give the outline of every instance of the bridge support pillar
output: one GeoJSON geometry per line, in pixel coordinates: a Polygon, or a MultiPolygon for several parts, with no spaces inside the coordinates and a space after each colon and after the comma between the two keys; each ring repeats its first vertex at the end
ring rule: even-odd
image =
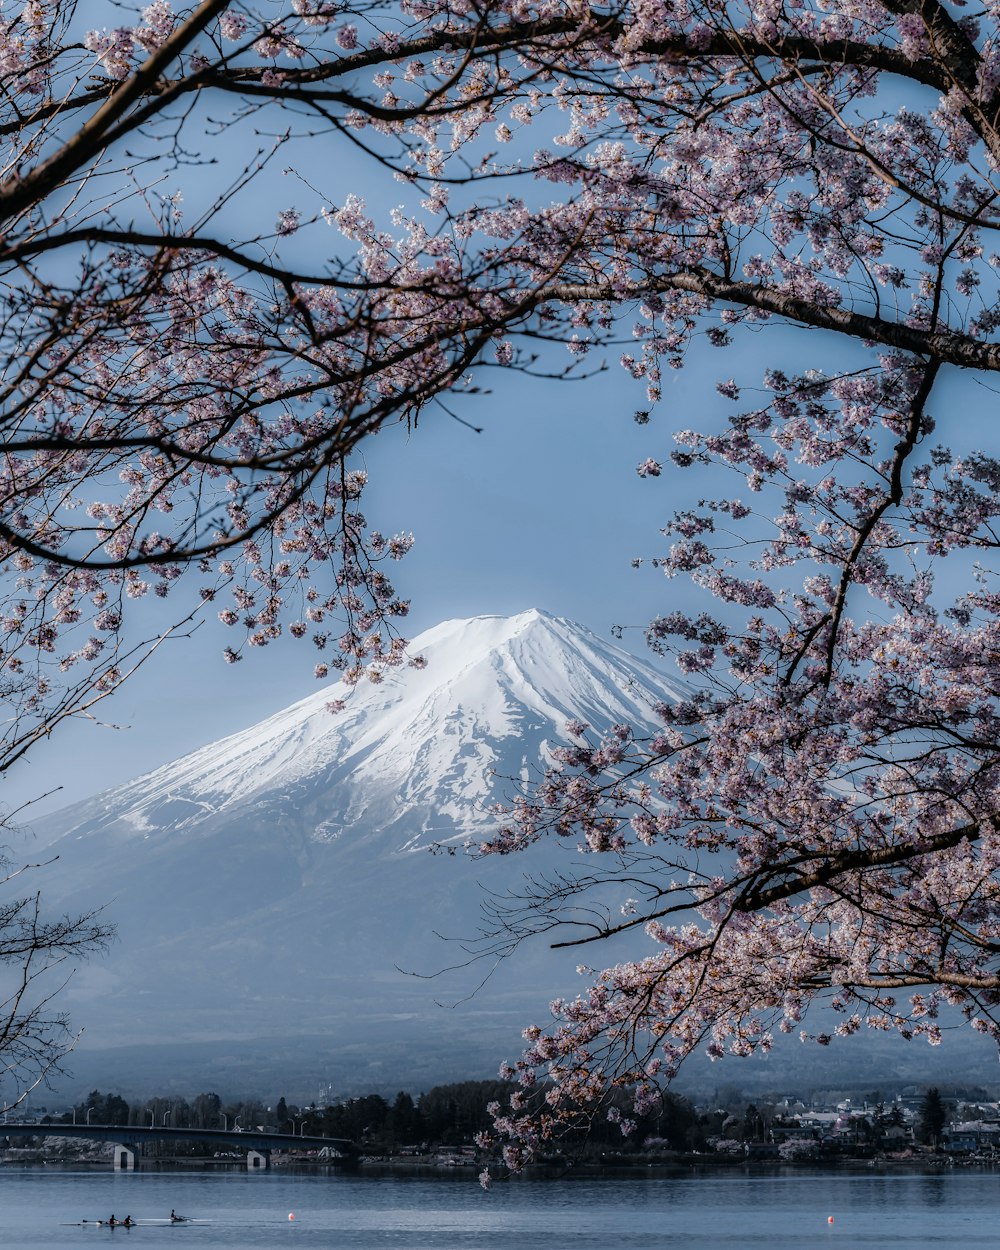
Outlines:
{"type": "Polygon", "coordinates": [[[135,1170],[135,1152],[127,1147],[117,1144],[113,1145],[113,1170],[135,1170]]]}
{"type": "Polygon", "coordinates": [[[247,1167],[248,1171],[259,1170],[268,1170],[270,1166],[270,1152],[262,1152],[250,1149],[247,1153],[247,1167]]]}

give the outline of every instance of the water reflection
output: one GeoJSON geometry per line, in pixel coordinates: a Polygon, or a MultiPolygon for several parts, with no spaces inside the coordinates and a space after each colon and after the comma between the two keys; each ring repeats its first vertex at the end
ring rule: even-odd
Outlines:
{"type": "Polygon", "coordinates": [[[948,1200],[948,1178],[941,1175],[922,1176],[920,1187],[921,1201],[927,1206],[944,1206],[948,1200]]]}
{"type": "Polygon", "coordinates": [[[23,1250],[93,1250],[95,1239],[113,1236],[118,1244],[145,1231],[84,1229],[78,1221],[129,1211],[134,1217],[166,1215],[171,1208],[212,1219],[211,1225],[183,1227],[184,1250],[267,1250],[295,1246],[295,1250],[522,1250],[541,1243],[549,1250],[643,1250],[661,1246],[687,1250],[904,1250],[975,1250],[996,1244],[995,1229],[1000,1211],[1000,1176],[963,1170],[933,1175],[788,1171],[764,1176],[738,1172],[669,1178],[519,1182],[498,1185],[487,1195],[475,1183],[412,1177],[367,1178],[280,1173],[261,1174],[61,1172],[40,1168],[27,1171],[0,1168],[0,1201],[4,1214],[4,1244],[23,1250]]]}

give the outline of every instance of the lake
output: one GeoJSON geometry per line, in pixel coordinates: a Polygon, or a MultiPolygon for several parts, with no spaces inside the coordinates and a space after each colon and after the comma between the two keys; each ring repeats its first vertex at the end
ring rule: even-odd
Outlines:
{"type": "Polygon", "coordinates": [[[0,1207],[5,1247],[73,1250],[113,1241],[117,1247],[199,1250],[227,1247],[311,1250],[612,1250],[659,1246],[698,1250],[846,1248],[864,1250],[897,1246],[912,1250],[996,1245],[1000,1226],[1000,1173],[964,1170],[924,1175],[863,1172],[695,1175],[676,1178],[520,1181],[497,1185],[487,1194],[468,1178],[376,1177],[290,1173],[108,1172],[0,1168],[0,1207]],[[111,1228],[68,1223],[85,1219],[168,1216],[171,1209],[212,1223],[111,1228]]]}

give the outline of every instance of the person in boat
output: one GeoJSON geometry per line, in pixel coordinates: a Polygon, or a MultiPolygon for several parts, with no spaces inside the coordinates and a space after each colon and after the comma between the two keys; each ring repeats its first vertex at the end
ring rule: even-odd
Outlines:
{"type": "Polygon", "coordinates": [[[113,1212],[107,1222],[111,1226],[115,1226],[118,1222],[113,1212]]]}
{"type": "Polygon", "coordinates": [[[131,1217],[129,1213],[122,1222],[122,1225],[126,1227],[132,1227],[133,1222],[131,1217]]]}
{"type": "Polygon", "coordinates": [[[185,1217],[179,1216],[176,1213],[174,1209],[172,1209],[170,1215],[170,1222],[184,1222],[185,1217]]]}

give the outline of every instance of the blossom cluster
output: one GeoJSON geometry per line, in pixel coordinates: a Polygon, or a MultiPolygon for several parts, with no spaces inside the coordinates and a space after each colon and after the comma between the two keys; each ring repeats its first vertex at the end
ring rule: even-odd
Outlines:
{"type": "MultiPolygon", "coordinates": [[[[180,6],[155,0],[116,30],[82,31],[62,0],[30,0],[6,23],[0,43],[4,299],[1,316],[4,457],[0,458],[0,689],[11,710],[2,768],[57,722],[115,689],[147,652],[129,631],[132,601],[195,592],[179,616],[213,615],[234,634],[227,660],[290,635],[315,647],[317,677],[379,678],[406,659],[397,624],[408,609],[386,572],[412,542],[369,527],[353,451],[392,423],[419,424],[441,396],[473,396],[483,369],[535,369],[541,342],[556,373],[583,373],[614,346],[624,373],[646,389],[643,423],[692,351],[724,361],[706,418],[639,463],[646,490],[687,469],[711,475],[713,496],[669,519],[654,567],[693,584],[702,606],[650,622],[649,645],[675,659],[691,688],[648,741],[623,724],[596,735],[577,723],[550,776],[516,801],[484,853],[518,853],[548,837],[569,840],[631,880],[608,929],[645,934],[644,956],[595,973],[578,999],[558,1002],[511,1071],[543,1098],[497,1109],[507,1162],[515,1167],[568,1122],[631,1088],[639,1103],[697,1047],[717,1058],[767,1049],[776,1030],[800,1031],[820,1042],[867,1027],[938,1042],[944,1005],[996,1041],[1000,596],[987,564],[997,540],[1000,458],[967,438],[956,450],[934,425],[948,370],[1000,371],[996,169],[1000,161],[997,13],[865,1],[685,0],[590,6],[571,0],[407,0],[382,8],[323,0],[180,6]],[[778,321],[809,329],[802,351],[819,354],[837,333],[852,351],[751,377],[721,352],[778,321]],[[184,218],[185,171],[214,169],[222,136],[275,140],[184,218]],[[391,214],[317,179],[347,151],[400,192],[391,214]],[[309,149],[317,170],[295,170],[298,203],[252,193],[273,155],[309,149]],[[825,995],[839,1024],[808,1033],[806,1011],[825,995]]],[[[567,888],[531,894],[531,907],[559,912],[567,888]]]]}
{"type": "MultiPolygon", "coordinates": [[[[604,873],[587,870],[574,903],[620,877],[631,893],[607,932],[644,931],[654,953],[597,973],[585,994],[552,1004],[553,1025],[530,1031],[528,1048],[511,1070],[528,1086],[546,1077],[549,1132],[558,1132],[626,1086],[642,1101],[650,1079],[669,1080],[695,1049],[717,1059],[768,1051],[778,1030],[824,1045],[865,1028],[940,1043],[945,1018],[1000,1040],[997,944],[1000,929],[1000,596],[983,566],[958,597],[937,592],[932,567],[949,553],[993,550],[998,460],[982,452],[960,457],[929,441],[933,424],[926,410],[933,370],[903,356],[882,357],[876,367],[842,376],[769,374],[770,405],[733,416],[720,433],[681,432],[682,461],[735,469],[778,506],[769,524],[729,497],[677,514],[665,530],[670,549],[658,562],[669,577],[688,576],[716,600],[717,614],[674,612],[653,622],[647,636],[655,651],[674,657],[690,682],[691,698],[661,707],[662,732],[642,740],[621,725],[596,738],[583,723],[568,726],[576,744],[559,751],[551,774],[509,809],[505,826],[479,849],[486,854],[517,852],[551,836],[572,840],[584,853],[612,858],[604,873]],[[714,535],[724,527],[730,553],[735,521],[747,528],[745,557],[722,559],[714,535]],[[835,1024],[810,1031],[805,1017],[818,1000],[833,1008],[835,1024]],[[865,601],[882,606],[870,618],[856,615],[865,601]],[[894,555],[906,543],[909,562],[894,555]]],[[[565,879],[556,895],[540,888],[507,923],[528,933],[537,911],[568,909],[565,879]]],[[[501,1115],[506,1135],[519,1138],[520,1126],[501,1115]]]]}

